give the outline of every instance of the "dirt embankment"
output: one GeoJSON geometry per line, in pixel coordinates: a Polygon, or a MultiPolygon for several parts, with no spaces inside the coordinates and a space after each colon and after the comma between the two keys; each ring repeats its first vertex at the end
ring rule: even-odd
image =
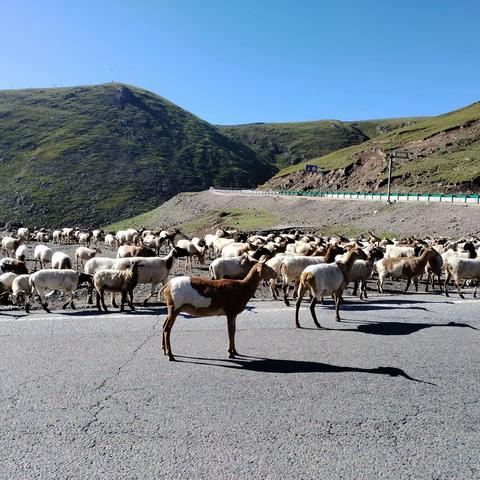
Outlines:
{"type": "MultiPolygon", "coordinates": [[[[453,193],[477,193],[480,182],[477,169],[471,156],[472,148],[480,142],[480,120],[464,126],[460,126],[443,131],[421,140],[412,140],[404,144],[401,149],[409,153],[409,159],[395,159],[392,181],[392,190],[401,192],[406,191],[453,193]],[[465,168],[470,169],[468,174],[457,173],[459,158],[468,163],[465,168]]],[[[347,166],[325,171],[324,175],[310,174],[300,171],[273,178],[266,183],[264,187],[276,190],[283,190],[368,191],[386,191],[388,166],[386,151],[393,149],[388,144],[388,138],[384,140],[379,138],[375,140],[374,148],[369,148],[354,154],[347,166]]]]}
{"type": "Polygon", "coordinates": [[[480,206],[475,205],[445,204],[400,203],[388,204],[376,202],[265,196],[265,197],[216,194],[209,191],[187,194],[180,194],[150,213],[149,218],[141,221],[145,227],[154,228],[161,226],[183,225],[189,226],[192,233],[201,234],[212,231],[217,225],[235,225],[235,219],[227,214],[233,211],[242,212],[246,218],[250,213],[253,219],[262,214],[266,219],[263,228],[294,226],[314,226],[324,233],[341,233],[354,236],[370,230],[380,235],[385,234],[404,236],[415,235],[422,236],[431,235],[455,237],[480,234],[480,206]]]}

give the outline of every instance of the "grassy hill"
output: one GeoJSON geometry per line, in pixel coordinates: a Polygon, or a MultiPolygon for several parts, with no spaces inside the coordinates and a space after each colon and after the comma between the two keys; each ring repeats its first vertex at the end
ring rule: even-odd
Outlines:
{"type": "Polygon", "coordinates": [[[303,174],[304,162],[281,170],[265,187],[272,188],[342,190],[386,190],[387,168],[386,154],[397,149],[407,150],[411,157],[407,160],[398,160],[394,161],[393,189],[397,191],[442,192],[477,192],[480,185],[480,102],[443,115],[425,119],[374,138],[364,143],[336,151],[307,162],[324,167],[324,176],[303,174]]]}
{"type": "Polygon", "coordinates": [[[359,144],[377,136],[420,120],[419,118],[401,118],[399,119],[386,119],[352,122],[344,122],[336,120],[328,120],[304,122],[276,123],[259,123],[231,126],[219,126],[221,130],[227,132],[232,136],[255,149],[278,167],[281,168],[314,158],[320,157],[334,151],[350,146],[359,144]]]}
{"type": "Polygon", "coordinates": [[[112,83],[103,85],[66,88],[0,91],[0,220],[15,220],[32,224],[56,226],[66,223],[98,225],[137,214],[155,207],[181,191],[203,190],[214,184],[238,187],[253,187],[265,181],[275,173],[276,168],[251,148],[161,97],[145,90],[122,84],[112,83]]]}

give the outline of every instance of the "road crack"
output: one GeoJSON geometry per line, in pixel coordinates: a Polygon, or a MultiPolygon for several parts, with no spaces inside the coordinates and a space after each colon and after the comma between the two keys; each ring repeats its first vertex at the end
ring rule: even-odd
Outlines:
{"type": "MultiPolygon", "coordinates": [[[[160,314],[157,320],[152,327],[151,333],[136,347],[134,349],[125,362],[122,363],[113,374],[102,380],[93,391],[93,393],[97,392],[106,388],[109,383],[118,378],[124,368],[134,360],[137,354],[157,333],[157,328],[161,320],[160,314]]],[[[91,420],[82,427],[82,432],[87,433],[94,424],[98,422],[98,415],[105,409],[112,398],[117,392],[116,390],[111,387],[112,391],[96,402],[88,407],[88,410],[92,416],[91,420]]]]}

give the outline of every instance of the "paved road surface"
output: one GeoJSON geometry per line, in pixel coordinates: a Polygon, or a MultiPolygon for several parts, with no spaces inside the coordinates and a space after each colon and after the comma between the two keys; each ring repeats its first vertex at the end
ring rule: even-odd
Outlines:
{"type": "Polygon", "coordinates": [[[235,361],[226,359],[226,327],[224,318],[197,319],[179,318],[174,328],[171,342],[178,361],[169,363],[160,351],[160,334],[164,313],[162,308],[124,315],[96,315],[94,311],[47,315],[40,311],[27,317],[15,312],[0,314],[0,479],[110,479],[153,478],[214,479],[349,478],[480,479],[480,335],[479,302],[431,295],[379,296],[345,309],[343,323],[333,322],[333,312],[318,307],[323,330],[315,329],[306,308],[301,313],[302,330],[293,327],[293,309],[268,301],[251,302],[251,309],[240,316],[237,347],[244,356],[235,361]]]}

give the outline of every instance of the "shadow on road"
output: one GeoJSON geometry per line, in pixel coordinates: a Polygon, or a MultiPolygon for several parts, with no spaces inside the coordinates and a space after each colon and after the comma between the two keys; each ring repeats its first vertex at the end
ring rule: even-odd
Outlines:
{"type": "MultiPolygon", "coordinates": [[[[469,328],[475,330],[479,330],[471,325],[460,323],[450,322],[446,324],[416,323],[386,322],[380,322],[378,323],[363,323],[358,325],[357,328],[337,328],[339,329],[323,327],[320,329],[312,327],[302,328],[321,331],[323,330],[343,332],[357,332],[376,335],[408,335],[424,329],[435,327],[452,327],[469,328]]],[[[340,323],[356,323],[343,321],[340,323]]]]}
{"type": "Polygon", "coordinates": [[[436,386],[434,383],[417,379],[410,376],[401,369],[393,367],[379,367],[370,369],[355,367],[339,366],[316,362],[309,361],[285,360],[251,357],[244,357],[241,359],[230,359],[222,360],[222,363],[212,363],[219,361],[215,359],[196,357],[180,356],[176,355],[177,362],[195,364],[251,371],[255,372],[276,373],[343,373],[348,372],[378,374],[394,377],[402,377],[409,380],[436,386]]]}

